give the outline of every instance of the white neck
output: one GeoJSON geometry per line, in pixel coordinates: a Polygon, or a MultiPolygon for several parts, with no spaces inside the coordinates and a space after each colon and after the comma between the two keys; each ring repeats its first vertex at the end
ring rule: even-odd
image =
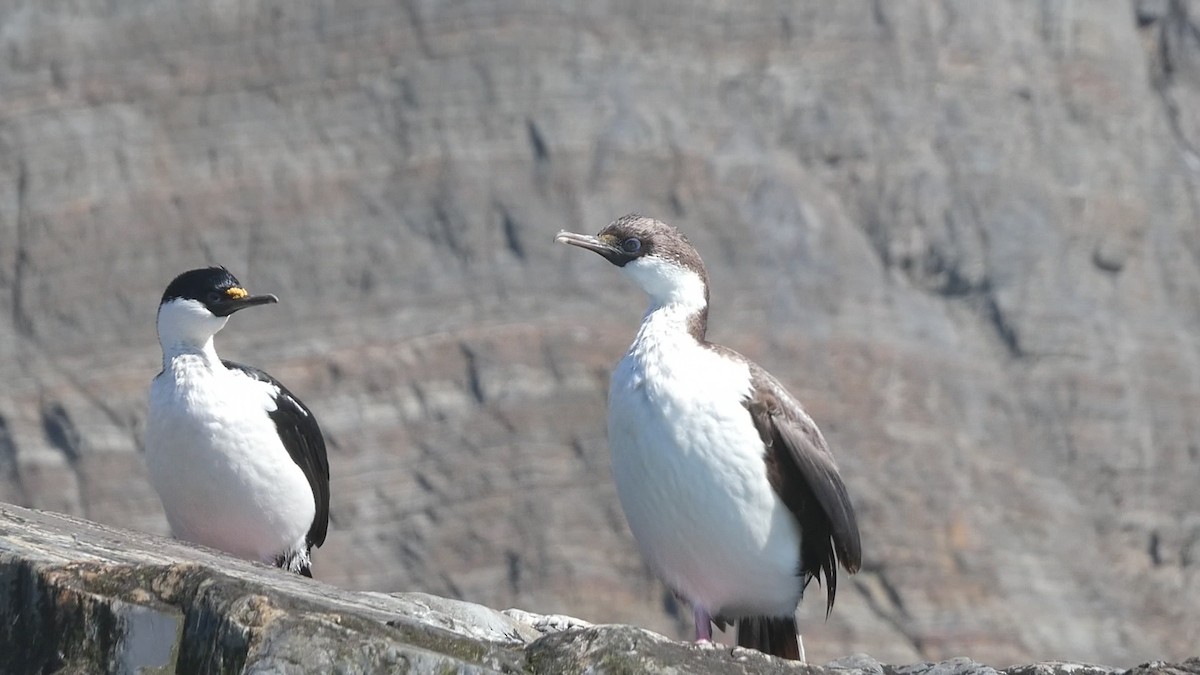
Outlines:
{"type": "Polygon", "coordinates": [[[163,354],[163,368],[168,368],[172,360],[179,356],[198,356],[210,366],[220,365],[220,361],[214,346],[214,336],[227,323],[227,317],[217,317],[195,300],[173,300],[160,306],[157,319],[157,326],[160,344],[163,354]]]}
{"type": "Polygon", "coordinates": [[[648,256],[629,263],[620,269],[637,283],[649,296],[650,303],[643,320],[644,324],[652,320],[666,329],[676,328],[686,332],[690,320],[695,316],[704,312],[707,307],[707,289],[705,281],[698,273],[679,265],[653,256],[648,256]]]}
{"type": "Polygon", "coordinates": [[[222,362],[215,349],[213,337],[209,337],[202,345],[187,341],[174,341],[170,343],[160,342],[163,354],[163,369],[171,368],[172,361],[178,357],[190,356],[197,357],[208,365],[214,367],[222,362]]]}

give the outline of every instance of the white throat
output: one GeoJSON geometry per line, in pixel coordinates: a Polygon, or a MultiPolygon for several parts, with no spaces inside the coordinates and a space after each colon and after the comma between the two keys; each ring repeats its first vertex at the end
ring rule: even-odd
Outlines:
{"type": "Polygon", "coordinates": [[[622,271],[635,281],[649,296],[650,304],[645,317],[656,315],[677,318],[683,326],[694,315],[705,310],[707,306],[706,284],[701,275],[690,269],[656,256],[644,256],[621,267],[622,271]]]}
{"type": "Polygon", "coordinates": [[[160,344],[163,354],[164,369],[168,367],[173,358],[180,355],[198,355],[211,364],[220,363],[213,342],[214,337],[227,323],[228,317],[217,317],[196,300],[175,299],[160,305],[157,318],[157,327],[160,344]]]}

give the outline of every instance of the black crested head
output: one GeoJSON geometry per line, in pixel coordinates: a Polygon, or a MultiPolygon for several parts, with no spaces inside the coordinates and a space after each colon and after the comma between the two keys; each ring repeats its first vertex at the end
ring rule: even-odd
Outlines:
{"type": "Polygon", "coordinates": [[[192,300],[200,303],[216,316],[227,316],[241,309],[253,306],[278,302],[277,297],[271,294],[256,296],[251,296],[225,267],[209,267],[190,270],[179,275],[169,284],[163,294],[160,305],[175,300],[192,300]]]}
{"type": "Polygon", "coordinates": [[[193,269],[178,275],[167,287],[162,297],[162,303],[174,299],[189,299],[204,302],[210,293],[222,293],[231,288],[241,287],[240,283],[224,266],[193,269]]]}

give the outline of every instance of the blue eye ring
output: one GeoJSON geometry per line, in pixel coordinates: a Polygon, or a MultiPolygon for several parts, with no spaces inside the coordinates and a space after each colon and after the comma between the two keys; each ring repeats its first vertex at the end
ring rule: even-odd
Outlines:
{"type": "Polygon", "coordinates": [[[635,237],[629,237],[622,242],[621,247],[624,252],[630,254],[637,253],[641,248],[641,241],[635,237]]]}

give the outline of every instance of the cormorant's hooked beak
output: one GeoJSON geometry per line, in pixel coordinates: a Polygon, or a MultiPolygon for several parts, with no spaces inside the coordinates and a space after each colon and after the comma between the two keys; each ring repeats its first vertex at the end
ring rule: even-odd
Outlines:
{"type": "Polygon", "coordinates": [[[600,237],[590,235],[580,234],[564,231],[560,231],[555,238],[555,242],[579,247],[597,253],[615,265],[624,266],[632,257],[621,249],[612,236],[600,237]]]}
{"type": "Polygon", "coordinates": [[[278,297],[272,294],[251,295],[242,287],[233,287],[226,290],[223,297],[209,306],[214,315],[224,317],[246,308],[261,305],[278,303],[278,297]]]}

